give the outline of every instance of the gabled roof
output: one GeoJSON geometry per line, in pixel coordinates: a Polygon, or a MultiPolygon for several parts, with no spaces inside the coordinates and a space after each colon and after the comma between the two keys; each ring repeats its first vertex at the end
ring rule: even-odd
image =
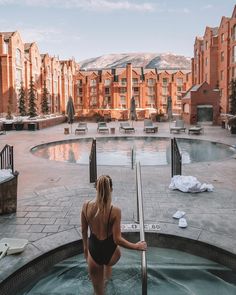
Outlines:
{"type": "Polygon", "coordinates": [[[25,43],[24,46],[24,50],[27,51],[29,50],[33,43],[25,43]]]}
{"type": "Polygon", "coordinates": [[[186,92],[182,99],[190,99],[191,97],[191,92],[194,92],[199,90],[202,86],[202,85],[206,83],[207,82],[202,82],[204,83],[194,85],[186,92]]]}
{"type": "Polygon", "coordinates": [[[10,39],[11,36],[12,38],[12,35],[16,32],[0,32],[0,35],[1,33],[4,37],[4,41],[6,41],[10,39]]]}

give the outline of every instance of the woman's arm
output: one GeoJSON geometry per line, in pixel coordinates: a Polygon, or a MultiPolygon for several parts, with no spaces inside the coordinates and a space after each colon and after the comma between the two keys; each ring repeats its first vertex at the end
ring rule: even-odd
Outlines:
{"type": "Polygon", "coordinates": [[[86,218],[85,215],[87,203],[84,203],[83,206],[81,214],[81,222],[82,236],[83,242],[84,254],[87,261],[88,253],[88,223],[86,218]]]}
{"type": "Polygon", "coordinates": [[[121,210],[118,208],[116,208],[115,213],[115,220],[113,226],[113,236],[114,242],[118,245],[128,249],[137,250],[141,250],[139,251],[145,250],[147,249],[147,245],[146,242],[142,241],[136,243],[132,243],[128,241],[122,237],[120,228],[121,216],[121,210]]]}

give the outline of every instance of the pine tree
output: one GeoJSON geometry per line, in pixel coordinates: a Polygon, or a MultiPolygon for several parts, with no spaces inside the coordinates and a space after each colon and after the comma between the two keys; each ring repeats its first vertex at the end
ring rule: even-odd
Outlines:
{"type": "Polygon", "coordinates": [[[25,116],[27,115],[26,110],[26,105],[25,107],[26,101],[26,95],[25,90],[23,86],[23,83],[21,83],[21,86],[19,94],[19,103],[18,108],[20,116],[25,116]]]}
{"type": "Polygon", "coordinates": [[[42,97],[41,106],[41,110],[43,114],[48,114],[49,110],[48,99],[48,92],[45,81],[44,84],[42,97]]]}
{"type": "Polygon", "coordinates": [[[36,100],[34,84],[33,79],[31,76],[30,82],[29,95],[28,94],[29,102],[28,114],[30,117],[34,117],[37,116],[36,104],[35,100],[36,100]]]}
{"type": "Polygon", "coordinates": [[[236,79],[232,79],[230,83],[230,94],[229,99],[230,109],[230,113],[234,115],[236,114],[236,79]]]}

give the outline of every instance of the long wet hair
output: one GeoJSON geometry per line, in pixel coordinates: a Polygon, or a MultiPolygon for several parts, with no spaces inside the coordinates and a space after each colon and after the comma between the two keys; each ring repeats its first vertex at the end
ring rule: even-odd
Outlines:
{"type": "Polygon", "coordinates": [[[111,204],[112,185],[112,179],[107,175],[101,175],[96,182],[96,187],[97,193],[96,202],[98,206],[98,209],[95,215],[96,216],[97,216],[99,212],[105,213],[110,206],[111,204]]]}

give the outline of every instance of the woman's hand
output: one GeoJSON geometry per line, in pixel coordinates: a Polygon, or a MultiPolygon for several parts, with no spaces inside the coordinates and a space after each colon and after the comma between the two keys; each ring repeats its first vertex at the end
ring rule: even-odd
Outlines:
{"type": "Polygon", "coordinates": [[[146,251],[147,249],[147,243],[144,241],[140,241],[136,243],[136,250],[142,251],[146,251]]]}

